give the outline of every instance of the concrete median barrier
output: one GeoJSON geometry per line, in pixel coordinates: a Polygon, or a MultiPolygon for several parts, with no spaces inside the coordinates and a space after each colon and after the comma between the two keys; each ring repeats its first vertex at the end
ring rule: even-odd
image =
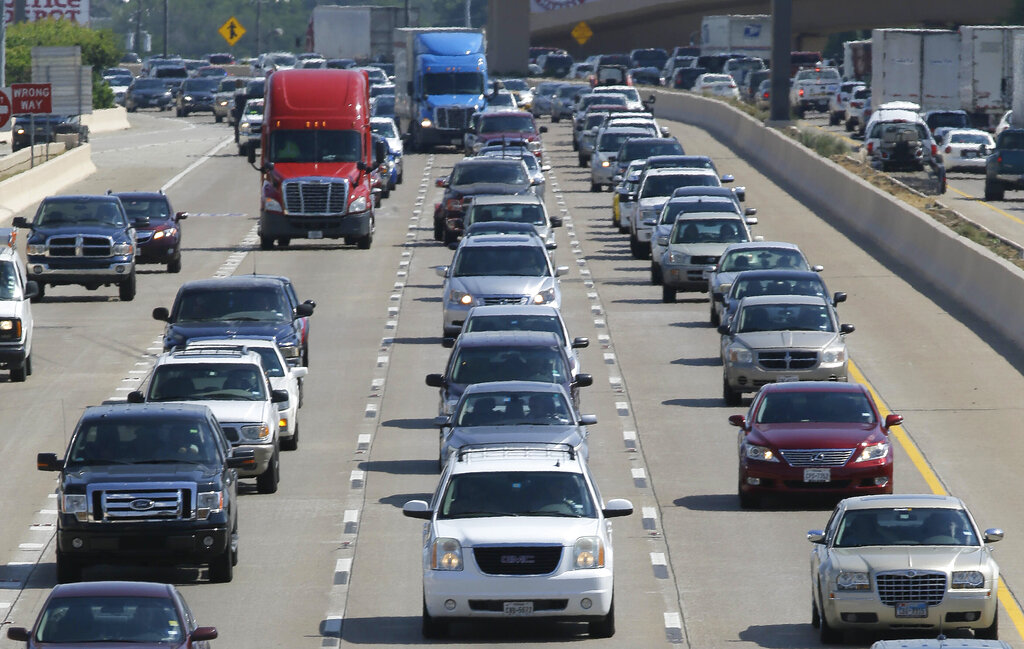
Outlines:
{"type": "Polygon", "coordinates": [[[897,260],[938,290],[945,298],[951,298],[1019,348],[1024,350],[1024,330],[1018,325],[1024,318],[1024,271],[976,243],[958,235],[929,216],[877,188],[775,129],[768,128],[745,113],[721,102],[686,93],[655,91],[655,116],[696,125],[707,130],[752,161],[776,182],[828,219],[857,233],[884,255],[897,260]]]}
{"type": "Polygon", "coordinates": [[[127,111],[123,106],[118,106],[113,108],[95,110],[90,114],[82,116],[82,122],[89,127],[90,134],[102,133],[120,130],[124,130],[130,128],[130,124],[127,117],[127,111]]]}
{"type": "Polygon", "coordinates": [[[80,181],[97,170],[91,159],[91,145],[84,144],[46,162],[16,175],[0,183],[0,226],[6,226],[14,215],[38,202],[48,195],[57,193],[67,186],[80,181]]]}

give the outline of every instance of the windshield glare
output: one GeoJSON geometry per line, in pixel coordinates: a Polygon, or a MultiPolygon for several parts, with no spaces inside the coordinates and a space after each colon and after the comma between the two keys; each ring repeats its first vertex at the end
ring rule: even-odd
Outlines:
{"type": "Polygon", "coordinates": [[[107,200],[74,200],[70,201],[56,200],[47,201],[43,204],[35,221],[35,226],[58,227],[63,225],[80,224],[93,224],[123,227],[127,226],[124,216],[115,202],[107,200]]]}
{"type": "Polygon", "coordinates": [[[97,464],[128,464],[161,462],[188,462],[216,466],[221,460],[214,430],[203,420],[178,418],[126,417],[122,416],[99,419],[82,424],[76,433],[69,450],[67,458],[67,466],[97,464]]]}
{"type": "Polygon", "coordinates": [[[779,423],[839,423],[874,424],[876,420],[874,410],[865,394],[857,392],[802,391],[786,392],[778,391],[767,394],[758,406],[756,417],[758,423],[772,424],[779,423]]]}
{"type": "Polygon", "coordinates": [[[583,476],[577,473],[561,472],[518,472],[489,471],[474,473],[463,473],[452,476],[442,496],[437,518],[445,519],[500,516],[540,516],[586,518],[596,518],[596,507],[583,476]]]}
{"type": "Polygon", "coordinates": [[[358,162],[362,155],[362,137],[359,131],[353,130],[275,130],[270,133],[270,160],[274,162],[358,162]]]}
{"type": "Polygon", "coordinates": [[[680,202],[670,202],[665,205],[660,217],[659,223],[663,225],[669,225],[674,224],[680,214],[698,212],[717,212],[737,214],[737,209],[735,205],[732,201],[720,201],[680,202]]]}
{"type": "Polygon", "coordinates": [[[947,546],[979,546],[980,542],[973,526],[965,511],[960,509],[916,507],[913,508],[861,509],[847,511],[837,526],[834,547],[930,545],[947,546]]]}
{"type": "Polygon", "coordinates": [[[762,277],[758,278],[748,278],[741,276],[733,283],[729,299],[738,300],[748,296],[773,295],[803,295],[824,297],[826,293],[823,281],[817,277],[802,279],[791,279],[762,277]]]}
{"type": "Polygon", "coordinates": [[[8,300],[21,299],[21,288],[14,266],[13,262],[0,262],[0,300],[8,300]]]}
{"type": "Polygon", "coordinates": [[[708,174],[669,174],[667,175],[649,175],[645,178],[641,192],[641,198],[651,197],[670,196],[678,187],[705,186],[716,187],[721,185],[716,175],[708,174]]]}
{"type": "Polygon", "coordinates": [[[283,290],[270,286],[212,290],[192,289],[181,294],[173,320],[177,322],[195,322],[233,320],[240,321],[263,321],[284,322],[292,320],[291,308],[283,290]]]}
{"type": "Polygon", "coordinates": [[[518,132],[535,133],[535,128],[534,123],[531,117],[524,115],[485,115],[481,118],[480,132],[485,133],[508,132],[518,132]]]}
{"type": "Polygon", "coordinates": [[[535,315],[518,315],[489,315],[485,316],[475,315],[469,318],[464,325],[465,332],[495,331],[544,331],[556,334],[561,344],[566,344],[565,333],[559,320],[556,316],[535,315]]]}
{"type": "Polygon", "coordinates": [[[745,248],[741,250],[734,250],[723,256],[719,264],[719,272],[739,272],[749,270],[766,270],[773,269],[796,270],[810,270],[802,255],[797,250],[777,248],[763,248],[759,249],[745,248]]]}
{"type": "Polygon", "coordinates": [[[737,332],[741,333],[771,331],[811,331],[834,332],[835,328],[827,308],[824,304],[771,304],[769,305],[747,305],[739,312],[737,332]]]}
{"type": "Polygon", "coordinates": [[[490,163],[484,164],[456,164],[450,184],[456,186],[483,183],[506,184],[515,184],[524,185],[529,183],[526,170],[522,163],[507,164],[499,162],[495,164],[490,163]]]}
{"type": "Polygon", "coordinates": [[[193,364],[171,364],[158,367],[149,385],[149,401],[227,400],[232,401],[264,401],[267,397],[264,379],[260,367],[251,364],[233,363],[197,363],[193,364]]]}
{"type": "Polygon", "coordinates": [[[564,383],[571,380],[559,349],[554,347],[528,347],[518,346],[497,348],[489,347],[468,347],[460,349],[451,369],[451,382],[458,384],[472,384],[497,381],[536,381],[550,383],[564,383]]]}
{"type": "Polygon", "coordinates": [[[35,640],[40,643],[57,644],[88,643],[141,643],[150,644],[154,643],[181,644],[186,628],[171,600],[166,598],[146,597],[89,596],[85,597],[59,597],[49,600],[40,618],[35,640]]]}
{"type": "Polygon", "coordinates": [[[518,276],[539,277],[550,276],[546,250],[538,246],[503,246],[499,247],[481,246],[467,246],[460,250],[454,264],[453,277],[473,276],[518,276]]]}
{"type": "Polygon", "coordinates": [[[456,426],[563,425],[570,425],[575,423],[568,405],[562,394],[547,392],[484,392],[472,394],[463,399],[455,418],[456,426]]]}

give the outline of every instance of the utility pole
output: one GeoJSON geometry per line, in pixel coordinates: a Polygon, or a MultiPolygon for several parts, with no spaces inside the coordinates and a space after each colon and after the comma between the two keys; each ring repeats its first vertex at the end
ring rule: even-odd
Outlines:
{"type": "Polygon", "coordinates": [[[143,0],[137,0],[136,21],[134,48],[137,53],[142,52],[141,35],[141,21],[143,0]]]}
{"type": "Polygon", "coordinates": [[[465,0],[465,26],[468,28],[472,27],[471,20],[471,0],[465,0]]]}
{"type": "Polygon", "coordinates": [[[262,53],[261,46],[261,12],[262,0],[255,0],[257,8],[256,17],[256,56],[258,56],[262,53]]]}
{"type": "Polygon", "coordinates": [[[164,21],[163,22],[163,55],[166,59],[168,55],[168,35],[169,31],[168,0],[163,0],[164,21]]]}

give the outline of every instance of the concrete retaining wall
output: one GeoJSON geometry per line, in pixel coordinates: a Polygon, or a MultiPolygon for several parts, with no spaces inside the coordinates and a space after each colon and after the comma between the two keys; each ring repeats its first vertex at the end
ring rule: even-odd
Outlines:
{"type": "Polygon", "coordinates": [[[34,145],[33,149],[25,148],[6,156],[0,158],[0,178],[25,171],[33,165],[43,164],[48,148],[50,159],[66,152],[67,147],[63,142],[59,143],[43,144],[34,145]],[[34,155],[35,161],[31,160],[34,155]]]}
{"type": "Polygon", "coordinates": [[[91,134],[101,133],[129,129],[130,125],[127,118],[127,112],[125,108],[120,105],[114,108],[94,110],[92,114],[84,115],[82,118],[83,123],[88,126],[91,134]]]}
{"type": "Polygon", "coordinates": [[[67,186],[80,181],[97,170],[91,159],[91,145],[84,144],[32,169],[28,170],[0,183],[0,226],[7,225],[15,214],[31,206],[49,195],[57,193],[67,186]]]}
{"type": "Polygon", "coordinates": [[[776,130],[768,128],[746,114],[721,102],[685,93],[654,91],[657,99],[654,109],[656,116],[692,124],[708,130],[763,169],[791,193],[803,200],[827,219],[856,232],[876,246],[880,252],[897,260],[1007,339],[1020,349],[1024,349],[1024,330],[1019,323],[1024,320],[1024,271],[863,180],[776,130]]]}

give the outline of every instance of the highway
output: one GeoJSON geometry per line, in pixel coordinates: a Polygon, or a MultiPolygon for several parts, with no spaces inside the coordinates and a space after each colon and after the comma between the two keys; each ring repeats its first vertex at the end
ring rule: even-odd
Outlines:
{"type": "MultiPolygon", "coordinates": [[[[429,496],[435,485],[437,390],[424,386],[424,374],[440,371],[449,351],[441,348],[441,282],[431,267],[449,262],[452,252],[431,240],[432,205],[441,192],[433,183],[460,157],[453,152],[406,156],[405,181],[377,213],[377,234],[369,252],[327,242],[298,242],[289,249],[260,252],[254,234],[259,175],[236,153],[229,129],[204,114],[184,119],[148,112],[131,115],[133,130],[92,138],[97,173],[67,194],[165,187],[176,209],[187,211],[183,271],[176,276],[143,266],[136,301],[120,304],[112,289],[56,288],[36,306],[35,372],[25,384],[0,384],[5,425],[0,440],[8,468],[0,477],[0,517],[0,607],[6,622],[29,626],[55,579],[53,544],[54,476],[34,470],[36,452],[62,451],[82,407],[125,395],[151,364],[162,328],[149,311],[169,305],[180,282],[222,274],[258,272],[291,276],[302,299],[316,299],[299,450],[283,454],[280,491],[259,496],[250,485],[241,499],[239,564],[231,584],[206,584],[204,570],[107,567],[87,569],[85,579],[150,579],[178,583],[200,623],[219,627],[218,647],[322,647],[420,644],[420,523],[401,516],[402,503],[429,496]]],[[[570,334],[592,339],[580,358],[595,384],[583,390],[582,411],[599,417],[591,432],[591,462],[604,498],[627,497],[637,506],[633,516],[615,521],[618,633],[609,640],[587,640],[583,625],[456,625],[446,644],[457,646],[591,643],[607,647],[650,646],[799,648],[820,646],[810,620],[807,530],[823,527],[832,508],[829,502],[772,503],[763,511],[740,511],[736,499],[736,434],[722,402],[717,333],[710,327],[705,296],[681,294],[678,304],[662,304],[658,287],[649,284],[648,262],[631,259],[626,238],[611,227],[610,193],[589,193],[589,172],[577,167],[565,121],[547,132],[549,210],[566,215],[555,260],[572,268],[561,282],[570,334]]],[[[824,264],[829,289],[849,292],[840,320],[857,325],[848,340],[855,365],[891,410],[906,416],[905,438],[924,455],[921,468],[897,447],[895,488],[903,493],[932,490],[922,471],[933,470],[944,489],[965,499],[982,528],[1003,527],[1007,538],[994,548],[1009,589],[1024,590],[1024,522],[1018,514],[1022,498],[1012,489],[1024,452],[1018,443],[1023,357],[927,288],[904,280],[897,260],[873,257],[702,130],[666,121],[689,153],[709,153],[722,173],[734,173],[761,219],[754,234],[799,243],[812,263],[824,264]]],[[[1019,607],[1011,596],[1000,609],[1002,638],[1024,649],[1019,607]]],[[[868,646],[876,636],[852,637],[848,646],[868,646]]]]}

